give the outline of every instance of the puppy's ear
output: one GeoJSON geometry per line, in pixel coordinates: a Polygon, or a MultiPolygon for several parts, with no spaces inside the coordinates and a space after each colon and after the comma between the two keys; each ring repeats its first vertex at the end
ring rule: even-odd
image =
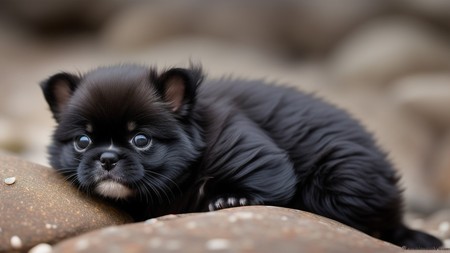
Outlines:
{"type": "Polygon", "coordinates": [[[173,68],[164,72],[158,77],[156,78],[155,85],[163,100],[169,103],[173,112],[181,116],[186,116],[189,112],[195,102],[196,91],[203,78],[202,72],[200,68],[182,69],[184,68],[173,68]]]}
{"type": "Polygon", "coordinates": [[[63,112],[66,106],[77,86],[80,80],[79,77],[71,74],[62,72],[54,75],[44,81],[40,84],[46,100],[51,110],[56,121],[59,122],[59,116],[61,112],[63,112]]]}

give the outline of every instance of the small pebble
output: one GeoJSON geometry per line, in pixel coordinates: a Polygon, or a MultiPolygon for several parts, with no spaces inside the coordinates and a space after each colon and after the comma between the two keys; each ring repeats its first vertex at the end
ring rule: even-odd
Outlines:
{"type": "Polygon", "coordinates": [[[57,227],[57,225],[56,224],[52,224],[46,223],[45,226],[47,229],[56,229],[57,227]]]}
{"type": "Polygon", "coordinates": [[[225,239],[212,239],[206,242],[206,249],[211,250],[223,250],[229,248],[230,244],[229,240],[225,239]]]}
{"type": "Polygon", "coordinates": [[[228,221],[231,223],[234,223],[238,220],[236,216],[234,215],[232,215],[228,217],[228,221]]]}
{"type": "Polygon", "coordinates": [[[75,245],[75,251],[84,251],[88,249],[90,245],[89,241],[86,239],[81,239],[77,241],[75,245]]]}
{"type": "Polygon", "coordinates": [[[449,230],[450,226],[449,222],[445,221],[446,222],[441,222],[439,225],[439,230],[441,233],[445,233],[449,230]]]}
{"type": "Polygon", "coordinates": [[[22,242],[22,240],[17,236],[12,236],[10,240],[10,245],[11,243],[12,248],[17,249],[21,249],[23,245],[22,242]]]}
{"type": "Polygon", "coordinates": [[[450,249],[450,239],[446,239],[445,241],[444,239],[444,248],[448,249],[449,247],[450,249]]]}
{"type": "Polygon", "coordinates": [[[5,178],[4,181],[7,185],[11,185],[15,183],[16,179],[15,177],[7,177],[9,178],[5,178]]]}
{"type": "Polygon", "coordinates": [[[145,224],[154,224],[158,222],[158,219],[154,218],[150,219],[149,219],[145,221],[145,224]]]}
{"type": "Polygon", "coordinates": [[[52,246],[48,244],[44,243],[42,243],[35,246],[28,251],[28,253],[51,253],[52,251],[52,246]]]}

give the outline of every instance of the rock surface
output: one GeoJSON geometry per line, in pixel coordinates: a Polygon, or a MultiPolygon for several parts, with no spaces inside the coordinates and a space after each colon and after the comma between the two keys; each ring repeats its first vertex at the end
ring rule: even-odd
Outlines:
{"type": "Polygon", "coordinates": [[[393,83],[393,95],[402,106],[423,117],[423,119],[432,124],[437,128],[443,129],[450,128],[450,115],[449,111],[450,105],[450,71],[445,72],[421,74],[417,74],[404,77],[393,83]]]}
{"type": "Polygon", "coordinates": [[[369,22],[342,41],[341,45],[337,47],[330,61],[330,67],[336,78],[345,84],[354,86],[363,85],[377,85],[382,86],[397,78],[409,73],[421,71],[450,71],[450,49],[448,40],[427,24],[413,18],[397,17],[391,17],[369,22]]]}
{"type": "Polygon", "coordinates": [[[194,252],[281,252],[285,253],[294,252],[400,252],[400,248],[391,244],[378,240],[339,223],[310,213],[295,210],[276,207],[254,206],[228,209],[215,212],[183,215],[177,216],[171,215],[149,220],[145,222],[122,226],[106,228],[88,233],[59,243],[53,249],[53,253],[68,252],[167,252],[171,251],[194,252]]]}
{"type": "Polygon", "coordinates": [[[54,243],[68,237],[74,236],[81,233],[107,226],[126,223],[132,221],[127,215],[112,207],[98,200],[92,199],[87,197],[72,186],[52,170],[48,168],[23,161],[0,153],[0,252],[9,252],[15,250],[23,252],[35,245],[43,242],[54,243]],[[13,177],[17,178],[13,184],[6,184],[4,180],[13,177]]]}

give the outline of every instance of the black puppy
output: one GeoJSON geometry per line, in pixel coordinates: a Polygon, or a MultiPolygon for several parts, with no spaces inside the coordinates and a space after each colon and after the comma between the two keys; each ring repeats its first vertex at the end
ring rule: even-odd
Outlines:
{"type": "Polygon", "coordinates": [[[402,222],[402,196],[397,184],[399,179],[385,155],[376,145],[370,135],[344,111],[311,96],[292,89],[267,85],[260,81],[228,80],[204,81],[200,68],[182,69],[177,67],[158,74],[155,69],[132,65],[120,65],[96,69],[82,76],[65,73],[56,74],[40,84],[57,124],[49,151],[51,165],[81,189],[86,192],[117,200],[139,220],[171,213],[205,211],[245,205],[271,205],[301,209],[334,219],[389,242],[410,248],[435,248],[441,246],[441,242],[430,235],[407,228],[402,222]]]}

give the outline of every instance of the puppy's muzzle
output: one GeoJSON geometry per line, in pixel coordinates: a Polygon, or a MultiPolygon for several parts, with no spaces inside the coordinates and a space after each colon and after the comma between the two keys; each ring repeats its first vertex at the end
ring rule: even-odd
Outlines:
{"type": "Polygon", "coordinates": [[[109,171],[113,169],[116,165],[119,160],[119,155],[116,153],[111,151],[107,151],[107,152],[102,153],[99,160],[103,169],[109,171]]]}

